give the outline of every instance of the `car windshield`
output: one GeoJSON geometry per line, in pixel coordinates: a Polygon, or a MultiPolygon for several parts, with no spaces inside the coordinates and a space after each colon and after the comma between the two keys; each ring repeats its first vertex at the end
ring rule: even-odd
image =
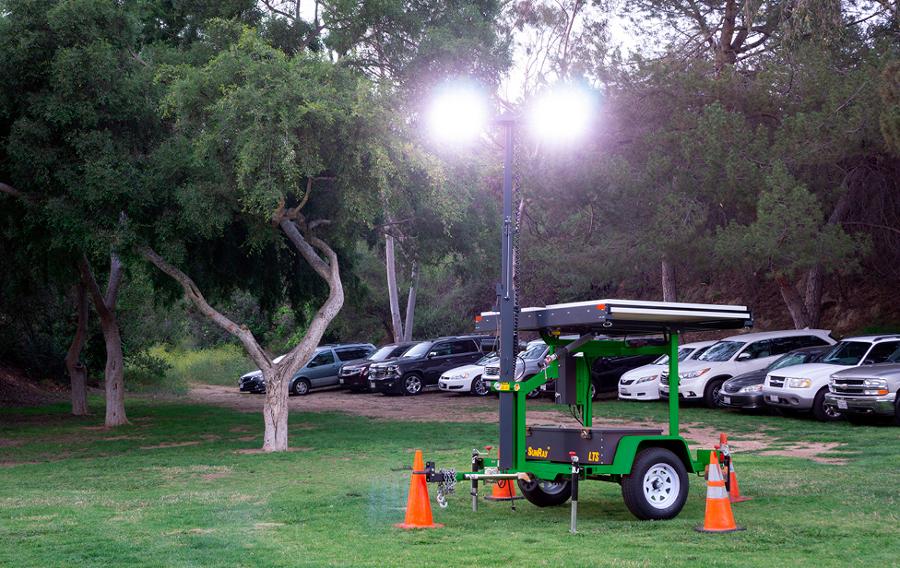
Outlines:
{"type": "Polygon", "coordinates": [[[490,353],[478,360],[475,364],[481,366],[485,366],[494,362],[498,361],[498,355],[495,353],[490,353]]]}
{"type": "Polygon", "coordinates": [[[526,360],[531,360],[540,358],[543,354],[546,349],[546,344],[542,343],[535,343],[535,344],[528,346],[529,347],[518,356],[526,360]]]}
{"type": "Polygon", "coordinates": [[[822,358],[821,363],[846,366],[858,365],[862,360],[871,345],[869,342],[850,341],[842,341],[837,344],[822,358]]]}
{"type": "MultiPolygon", "coordinates": [[[[689,357],[695,350],[695,348],[689,347],[681,347],[678,351],[678,360],[682,361],[689,357]]],[[[668,364],[669,359],[669,355],[663,355],[658,358],[654,360],[652,364],[657,365],[664,365],[668,364]]]]}
{"type": "Polygon", "coordinates": [[[370,360],[375,361],[383,361],[389,358],[392,352],[396,351],[397,345],[387,345],[379,349],[369,357],[370,360]]]}
{"type": "Polygon", "coordinates": [[[745,342],[733,341],[720,341],[712,346],[697,359],[703,361],[714,361],[712,362],[728,361],[739,349],[745,345],[745,342]]]}
{"type": "Polygon", "coordinates": [[[809,353],[788,353],[773,362],[767,369],[767,371],[771,371],[785,367],[802,364],[806,363],[809,357],[809,353]]]}
{"type": "Polygon", "coordinates": [[[433,342],[426,341],[421,343],[417,344],[403,354],[402,358],[420,358],[426,355],[433,344],[433,342]]]}

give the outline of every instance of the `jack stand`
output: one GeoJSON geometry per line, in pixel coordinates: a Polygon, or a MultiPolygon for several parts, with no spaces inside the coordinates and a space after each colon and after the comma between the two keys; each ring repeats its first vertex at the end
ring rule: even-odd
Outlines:
{"type": "MultiPolygon", "coordinates": [[[[472,498],[472,511],[477,513],[478,503],[478,479],[474,477],[471,481],[471,489],[470,493],[472,498]]],[[[481,458],[480,453],[477,449],[472,449],[472,472],[475,473],[483,469],[483,458],[481,458]]]]}
{"type": "Polygon", "coordinates": [[[580,469],[579,466],[579,460],[575,451],[569,453],[572,465],[571,492],[571,508],[570,533],[576,534],[577,530],[577,517],[578,495],[578,485],[580,469]]]}

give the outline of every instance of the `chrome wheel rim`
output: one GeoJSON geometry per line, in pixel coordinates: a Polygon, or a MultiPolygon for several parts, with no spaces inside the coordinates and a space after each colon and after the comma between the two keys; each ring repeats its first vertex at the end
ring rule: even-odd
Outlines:
{"type": "Polygon", "coordinates": [[[415,376],[411,376],[406,379],[405,383],[406,391],[411,394],[417,394],[421,389],[421,382],[419,378],[415,376]]]}
{"type": "Polygon", "coordinates": [[[295,385],[295,393],[298,395],[305,395],[308,391],[308,387],[304,381],[298,381],[295,385]]]}
{"type": "Polygon", "coordinates": [[[650,505],[656,509],[665,509],[671,506],[677,499],[680,493],[680,479],[675,470],[671,465],[664,463],[658,463],[650,467],[644,477],[643,482],[643,488],[645,499],[650,505]]]}
{"type": "Polygon", "coordinates": [[[487,394],[488,390],[486,385],[484,381],[480,378],[475,379],[473,391],[474,391],[476,395],[483,396],[487,394]]]}

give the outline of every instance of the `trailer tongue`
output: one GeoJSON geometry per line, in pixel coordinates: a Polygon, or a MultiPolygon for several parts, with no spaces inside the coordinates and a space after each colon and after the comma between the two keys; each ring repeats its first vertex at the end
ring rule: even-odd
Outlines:
{"type": "MultiPolygon", "coordinates": [[[[524,497],[537,506],[559,505],[573,498],[573,531],[578,480],[600,480],[620,483],[627,508],[639,519],[671,519],[680,512],[688,494],[688,472],[702,474],[712,449],[698,449],[693,455],[684,439],[679,434],[678,397],[669,397],[669,430],[593,427],[590,369],[597,358],[630,355],[669,355],[670,392],[678,393],[678,346],[681,333],[745,328],[752,326],[752,313],[745,306],[655,302],[607,299],[521,309],[518,315],[518,330],[538,332],[552,349],[543,372],[523,380],[502,380],[494,385],[500,396],[500,440],[499,459],[473,452],[472,473],[438,470],[429,462],[425,472],[427,481],[439,483],[438,500],[444,506],[447,491],[452,491],[456,481],[470,480],[475,509],[478,483],[495,479],[516,479],[524,497]],[[549,381],[556,381],[556,403],[569,406],[581,426],[574,428],[526,425],[526,395],[549,381]]],[[[487,311],[476,317],[476,331],[500,332],[500,313],[487,311]]]]}

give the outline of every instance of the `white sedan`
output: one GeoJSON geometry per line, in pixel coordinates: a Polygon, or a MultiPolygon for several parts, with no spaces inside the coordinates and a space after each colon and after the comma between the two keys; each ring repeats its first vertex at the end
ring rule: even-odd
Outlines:
{"type": "MultiPolygon", "coordinates": [[[[660,378],[662,371],[668,368],[669,355],[663,355],[650,364],[635,368],[623,374],[619,381],[618,398],[624,400],[656,400],[660,398],[659,392],[660,378]]],[[[707,348],[715,343],[713,340],[685,344],[679,347],[678,354],[679,362],[687,360],[696,360],[707,348]]]]}
{"type": "Polygon", "coordinates": [[[439,379],[438,384],[439,389],[448,392],[468,392],[478,396],[485,396],[490,392],[487,384],[483,381],[482,376],[486,365],[497,362],[498,358],[493,353],[482,358],[475,363],[451,369],[443,373],[439,379]]]}

